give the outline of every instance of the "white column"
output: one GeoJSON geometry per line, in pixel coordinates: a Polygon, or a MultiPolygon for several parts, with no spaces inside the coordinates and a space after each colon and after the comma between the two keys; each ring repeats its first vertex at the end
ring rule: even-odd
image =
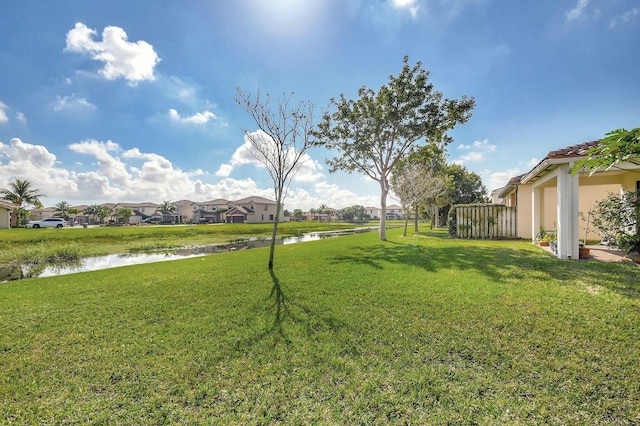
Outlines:
{"type": "Polygon", "coordinates": [[[578,259],[579,234],[578,211],[578,176],[571,175],[571,165],[559,165],[557,172],[557,230],[558,258],[565,259],[578,259]]]}
{"type": "Polygon", "coordinates": [[[532,213],[532,242],[535,243],[536,241],[536,236],[539,230],[541,223],[540,217],[541,213],[542,188],[536,187],[532,187],[532,208],[531,206],[532,213]]]}

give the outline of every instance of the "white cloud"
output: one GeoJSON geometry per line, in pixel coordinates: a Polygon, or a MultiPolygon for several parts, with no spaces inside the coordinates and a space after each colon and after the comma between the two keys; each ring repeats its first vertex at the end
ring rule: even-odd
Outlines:
{"type": "Polygon", "coordinates": [[[574,8],[565,13],[567,21],[572,21],[580,18],[584,15],[585,11],[591,0],[578,0],[574,8]]]}
{"type": "Polygon", "coordinates": [[[22,123],[26,123],[27,122],[27,118],[26,118],[25,114],[21,113],[22,112],[17,112],[16,115],[16,119],[22,123]]]}
{"type": "Polygon", "coordinates": [[[610,28],[614,28],[620,25],[624,25],[635,22],[640,15],[640,8],[635,7],[620,15],[613,18],[610,23],[610,28]]]}
{"type": "Polygon", "coordinates": [[[80,97],[75,93],[70,96],[66,96],[62,97],[58,96],[53,106],[53,111],[74,110],[83,110],[90,109],[92,110],[96,108],[96,106],[85,99],[86,98],[80,97]]]}
{"type": "Polygon", "coordinates": [[[474,141],[473,144],[469,145],[462,144],[457,147],[458,150],[469,151],[470,152],[452,161],[455,164],[465,164],[471,162],[478,162],[486,160],[486,153],[496,152],[496,145],[490,144],[488,140],[489,139],[485,139],[481,141],[474,141]]]}
{"type": "Polygon", "coordinates": [[[171,119],[178,122],[202,125],[206,124],[210,121],[217,119],[217,117],[214,113],[210,111],[206,111],[199,113],[197,113],[191,116],[183,117],[182,118],[176,109],[169,109],[168,114],[171,119]]]}
{"type": "Polygon", "coordinates": [[[65,51],[89,54],[95,60],[103,62],[104,66],[98,73],[109,80],[124,78],[132,84],[145,80],[155,80],[154,69],[160,60],[152,45],[145,41],[129,42],[126,32],[121,27],[109,26],[105,27],[102,34],[102,41],[95,41],[96,31],[81,23],[76,23],[75,28],[67,33],[65,51]]]}
{"type": "Polygon", "coordinates": [[[33,183],[41,193],[48,195],[59,192],[71,192],[77,190],[77,184],[70,179],[71,173],[66,170],[57,168],[56,163],[56,156],[48,151],[45,147],[26,143],[17,138],[13,138],[8,145],[0,143],[0,187],[7,187],[9,183],[17,179],[27,179],[33,183]]]}
{"type": "Polygon", "coordinates": [[[479,162],[485,160],[485,157],[483,153],[479,152],[471,152],[453,161],[456,164],[465,164],[471,162],[479,162]]]}
{"type": "Polygon", "coordinates": [[[355,205],[372,206],[379,206],[380,202],[379,196],[375,196],[371,195],[367,196],[360,196],[348,189],[343,188],[337,185],[326,182],[320,182],[314,185],[314,191],[320,195],[315,198],[319,201],[311,206],[307,204],[307,208],[320,205],[321,204],[325,204],[333,208],[341,209],[342,208],[355,205]]]}
{"type": "Polygon", "coordinates": [[[391,5],[396,9],[401,10],[405,10],[409,11],[412,17],[416,19],[420,5],[418,0],[390,0],[391,5]]]}
{"type": "MultiPolygon", "coordinates": [[[[85,171],[77,171],[63,166],[60,160],[44,146],[27,143],[13,138],[8,145],[0,143],[0,187],[5,187],[16,178],[29,180],[46,196],[41,200],[47,207],[64,200],[73,204],[89,204],[107,202],[133,202],[188,199],[195,201],[202,201],[218,198],[233,200],[255,195],[274,199],[273,187],[259,187],[257,182],[251,178],[236,179],[227,177],[212,183],[203,181],[201,177],[207,174],[201,170],[185,171],[175,167],[168,159],[158,154],[141,152],[138,148],[124,149],[117,143],[109,141],[86,140],[67,146],[71,152],[89,157],[87,161],[74,161],[73,167],[80,167],[85,171]]],[[[285,207],[290,210],[298,208],[305,210],[324,204],[337,208],[341,208],[358,204],[366,206],[379,204],[379,196],[359,196],[349,189],[327,182],[317,182],[318,175],[312,173],[315,184],[307,189],[302,181],[296,178],[289,189],[285,201],[285,207]]]]}
{"type": "Polygon", "coordinates": [[[0,100],[0,123],[7,122],[9,121],[8,117],[6,113],[7,106],[2,102],[0,100]]]}
{"type": "MultiPolygon", "coordinates": [[[[265,168],[264,164],[260,161],[261,155],[256,149],[250,140],[250,136],[245,135],[244,142],[233,154],[229,163],[221,165],[215,174],[220,177],[229,177],[236,166],[251,164],[259,168],[265,168]]],[[[293,180],[296,182],[315,182],[323,176],[321,172],[322,166],[320,163],[312,159],[306,152],[301,158],[299,164],[299,168],[293,180]]],[[[264,145],[273,145],[273,143],[264,132],[258,131],[251,134],[251,137],[255,140],[261,140],[264,145]]],[[[290,158],[293,158],[296,153],[292,149],[290,158]]]]}

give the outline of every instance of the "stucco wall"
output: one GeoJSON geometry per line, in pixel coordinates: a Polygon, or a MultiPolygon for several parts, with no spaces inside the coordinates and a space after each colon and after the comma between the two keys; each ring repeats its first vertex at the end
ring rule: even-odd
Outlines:
{"type": "Polygon", "coordinates": [[[526,184],[524,185],[519,185],[517,189],[517,210],[518,232],[518,236],[521,238],[530,239],[533,237],[532,230],[532,218],[531,214],[532,210],[532,184],[526,184]]]}
{"type": "Polygon", "coordinates": [[[10,228],[10,223],[11,211],[2,207],[0,207],[0,229],[6,229],[10,228]]]}
{"type": "MultiPolygon", "coordinates": [[[[579,235],[581,242],[585,237],[588,213],[597,202],[607,197],[608,193],[620,194],[624,185],[627,190],[635,190],[639,174],[630,172],[604,172],[590,176],[586,174],[579,176],[579,211],[585,219],[579,219],[579,235]]],[[[518,237],[531,240],[540,230],[532,230],[531,208],[532,204],[532,184],[520,184],[517,190],[518,222],[518,237]]],[[[556,179],[552,180],[545,184],[541,201],[541,225],[548,231],[555,230],[557,225],[557,196],[556,179]]],[[[588,232],[586,236],[589,241],[599,241],[602,237],[590,221],[588,232]]]]}

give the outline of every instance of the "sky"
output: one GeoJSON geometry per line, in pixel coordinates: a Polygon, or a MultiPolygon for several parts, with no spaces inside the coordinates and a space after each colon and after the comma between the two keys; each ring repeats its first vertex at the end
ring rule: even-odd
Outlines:
{"type": "MultiPolygon", "coordinates": [[[[293,92],[292,102],[312,101],[319,117],[334,96],[355,99],[361,86],[377,90],[401,70],[403,57],[407,54],[411,65],[421,62],[435,88],[448,98],[473,97],[477,102],[470,121],[448,132],[454,141],[447,146],[448,160],[480,175],[488,191],[504,186],[510,177],[528,171],[551,150],[600,138],[613,129],[640,127],[640,0],[226,0],[170,1],[0,0],[0,187],[7,188],[15,179],[28,180],[45,196],[40,200],[49,207],[63,200],[72,205],[117,202],[207,201],[219,198],[234,200],[254,195],[275,199],[267,170],[252,156],[242,129],[258,130],[251,118],[234,100],[238,87],[249,94],[268,93],[276,100],[293,92]]],[[[307,151],[304,164],[289,188],[284,208],[308,210],[323,205],[340,209],[351,205],[380,206],[379,184],[359,174],[330,173],[325,160],[339,154],[320,147],[307,151]]],[[[391,195],[387,204],[399,202],[391,195]]]]}

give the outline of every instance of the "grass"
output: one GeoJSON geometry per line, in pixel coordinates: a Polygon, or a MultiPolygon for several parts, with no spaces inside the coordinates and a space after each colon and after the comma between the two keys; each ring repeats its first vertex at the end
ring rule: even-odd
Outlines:
{"type": "MultiPolygon", "coordinates": [[[[0,266],[7,266],[15,262],[25,263],[35,263],[44,262],[49,258],[69,257],[73,258],[163,249],[168,249],[186,246],[215,244],[254,238],[270,237],[273,224],[221,224],[216,225],[99,227],[93,228],[70,227],[61,229],[34,229],[18,228],[3,230],[0,234],[0,266]]],[[[303,233],[330,230],[351,229],[354,225],[343,223],[298,222],[288,222],[279,224],[279,237],[296,236],[303,233]]]]}
{"type": "Polygon", "coordinates": [[[374,232],[276,248],[275,272],[266,270],[268,250],[263,249],[64,276],[0,284],[0,423],[30,424],[476,424],[640,424],[640,270],[633,265],[557,260],[529,243],[514,241],[456,241],[440,233],[425,233],[402,237],[400,230],[392,230],[388,242],[380,242],[374,232]]]}

